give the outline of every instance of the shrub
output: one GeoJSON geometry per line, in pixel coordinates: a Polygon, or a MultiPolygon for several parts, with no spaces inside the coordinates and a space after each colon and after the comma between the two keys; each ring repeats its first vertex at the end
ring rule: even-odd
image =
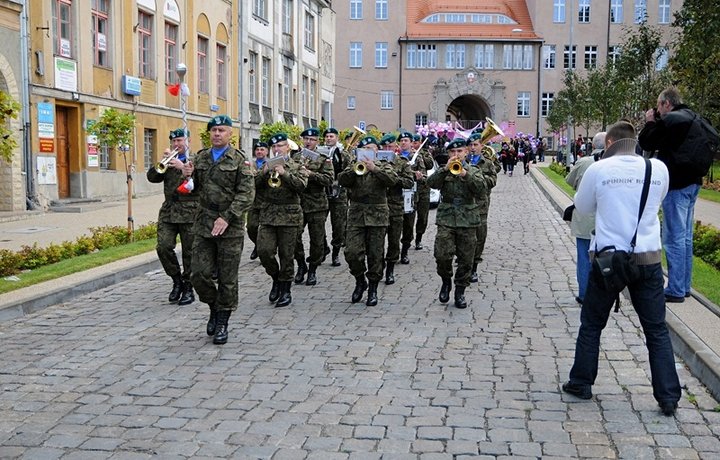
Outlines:
{"type": "Polygon", "coordinates": [[[10,250],[4,249],[0,249],[0,276],[4,276],[2,277],[13,275],[20,271],[20,265],[22,261],[20,254],[10,250]]]}
{"type": "Polygon", "coordinates": [[[555,162],[551,162],[549,166],[550,169],[559,175],[563,177],[566,177],[568,173],[567,168],[563,164],[555,162]]]}
{"type": "Polygon", "coordinates": [[[134,235],[134,241],[140,241],[144,240],[153,239],[157,237],[157,223],[151,221],[150,223],[139,228],[135,230],[134,235]]]}
{"type": "Polygon", "coordinates": [[[81,236],[76,239],[75,248],[75,255],[79,255],[88,254],[94,251],[95,249],[93,238],[88,236],[81,236]]]}
{"type": "Polygon", "coordinates": [[[20,269],[33,269],[47,264],[47,258],[43,248],[38,247],[37,243],[35,243],[31,246],[23,245],[19,253],[21,257],[20,269]]]}

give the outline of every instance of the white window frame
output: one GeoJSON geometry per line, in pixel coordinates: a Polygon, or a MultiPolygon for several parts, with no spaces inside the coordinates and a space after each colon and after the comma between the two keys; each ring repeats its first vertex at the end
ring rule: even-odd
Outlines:
{"type": "Polygon", "coordinates": [[[346,106],[347,110],[355,110],[356,108],[356,97],[354,96],[347,96],[347,101],[346,106]]]}
{"type": "Polygon", "coordinates": [[[610,11],[611,9],[611,23],[618,24],[623,23],[623,4],[624,0],[611,0],[610,11]]]}
{"type": "Polygon", "coordinates": [[[382,90],[380,93],[380,106],[381,110],[393,110],[394,106],[394,92],[391,90],[382,90]]]}
{"type": "Polygon", "coordinates": [[[267,0],[253,0],[253,7],[252,14],[256,17],[261,19],[267,22],[268,18],[267,0]]]}
{"type": "Polygon", "coordinates": [[[92,24],[94,65],[108,68],[106,67],[111,67],[109,50],[112,49],[110,29],[110,0],[94,0],[92,3],[92,24]],[[100,35],[104,36],[104,51],[100,46],[100,35]]]}
{"type": "Polygon", "coordinates": [[[197,61],[197,89],[198,93],[207,94],[209,93],[209,39],[202,35],[197,35],[197,47],[196,51],[197,61]]]}
{"type": "Polygon", "coordinates": [[[363,0],[350,0],[350,20],[363,20],[363,0]]]}
{"type": "Polygon", "coordinates": [[[288,67],[283,67],[282,98],[283,96],[283,110],[287,112],[293,112],[292,102],[293,102],[291,95],[292,81],[292,69],[288,67]]]}
{"type": "Polygon", "coordinates": [[[257,77],[258,69],[258,54],[251,51],[248,58],[249,76],[249,102],[255,104],[257,103],[258,87],[258,81],[257,77]]]}
{"type": "Polygon", "coordinates": [[[526,118],[530,117],[530,103],[531,91],[519,91],[517,94],[517,116],[519,117],[526,118]]]}
{"type": "Polygon", "coordinates": [[[552,104],[554,100],[554,93],[550,92],[545,92],[547,93],[542,93],[541,102],[541,117],[547,117],[552,107],[552,104]]]}
{"type": "Polygon", "coordinates": [[[305,11],[304,40],[304,44],[305,48],[311,51],[315,51],[315,16],[311,13],[309,11],[305,11]]]}
{"type": "Polygon", "coordinates": [[[362,64],[363,44],[362,42],[350,42],[350,51],[349,68],[362,68],[362,64]]]}
{"type": "Polygon", "coordinates": [[[578,0],[578,23],[590,23],[591,4],[591,0],[578,0]]]}
{"type": "Polygon", "coordinates": [[[669,24],[671,21],[671,0],[659,0],[658,5],[658,24],[669,24]]]}
{"type": "Polygon", "coordinates": [[[388,68],[388,42],[375,42],[375,68],[388,68]]]}
{"type": "Polygon", "coordinates": [[[639,24],[643,23],[647,21],[647,0],[634,0],[634,23],[639,24]]]}
{"type": "Polygon", "coordinates": [[[619,60],[621,53],[621,47],[618,45],[610,45],[608,51],[608,57],[607,59],[608,63],[617,63],[619,60]]]}
{"type": "Polygon", "coordinates": [[[216,43],[216,54],[215,58],[216,66],[216,96],[221,99],[227,99],[227,78],[228,50],[226,45],[222,43],[216,43]]]}
{"type": "Polygon", "coordinates": [[[375,20],[388,20],[388,0],[375,0],[375,20]]]}
{"type": "Polygon", "coordinates": [[[584,69],[593,69],[597,68],[598,62],[598,45],[586,45],[584,52],[584,69]]]}
{"type": "Polygon", "coordinates": [[[566,23],[566,0],[553,0],[553,23],[566,23]]]}
{"type": "Polygon", "coordinates": [[[547,45],[543,45],[543,69],[556,69],[556,44],[549,44],[547,45]]]}
{"type": "Polygon", "coordinates": [[[292,35],[293,31],[293,0],[282,0],[282,12],[281,21],[282,33],[285,34],[292,35]]]}
{"type": "Polygon", "coordinates": [[[570,52],[570,48],[569,44],[564,46],[563,63],[563,69],[577,69],[577,45],[572,45],[572,52],[570,52]],[[567,60],[567,66],[565,65],[567,60]]]}
{"type": "Polygon", "coordinates": [[[270,97],[271,65],[271,60],[263,55],[262,60],[261,90],[261,101],[262,105],[266,107],[270,107],[270,97]]]}

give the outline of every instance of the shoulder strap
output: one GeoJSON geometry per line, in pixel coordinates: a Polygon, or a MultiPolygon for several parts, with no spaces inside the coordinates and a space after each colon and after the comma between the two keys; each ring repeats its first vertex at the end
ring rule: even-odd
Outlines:
{"type": "Polygon", "coordinates": [[[635,231],[633,237],[631,241],[631,251],[635,251],[634,250],[636,243],[637,233],[639,225],[647,200],[649,193],[649,189],[651,177],[652,169],[650,161],[646,157],[645,162],[645,173],[643,185],[640,202],[638,218],[635,231]]]}

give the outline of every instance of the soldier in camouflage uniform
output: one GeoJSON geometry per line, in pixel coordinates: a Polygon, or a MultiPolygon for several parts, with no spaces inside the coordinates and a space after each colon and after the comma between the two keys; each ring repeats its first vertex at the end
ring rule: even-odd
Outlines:
{"type": "Polygon", "coordinates": [[[272,277],[272,286],[268,298],[270,302],[276,302],[275,307],[284,307],[292,303],[291,290],[294,269],[293,258],[298,234],[302,232],[303,212],[301,205],[301,195],[308,183],[308,177],[300,171],[303,167],[302,163],[292,159],[286,133],[277,133],[271,137],[270,142],[274,155],[273,159],[277,157],[285,158],[285,165],[274,165],[272,171],[266,163],[261,174],[256,175],[255,182],[257,190],[265,199],[261,210],[258,249],[259,258],[268,275],[272,277]],[[271,187],[268,182],[273,172],[277,172],[280,183],[278,187],[271,187]]]}
{"type": "MultiPolygon", "coordinates": [[[[345,258],[352,274],[356,280],[356,285],[351,298],[352,303],[358,303],[362,298],[365,290],[369,289],[366,305],[371,306],[377,305],[377,287],[383,273],[383,257],[385,234],[389,222],[386,189],[397,182],[397,174],[388,162],[365,160],[364,164],[367,170],[364,175],[359,175],[354,171],[355,161],[338,176],[339,185],[348,188],[350,199],[345,251],[345,258]]],[[[358,144],[359,148],[377,149],[377,141],[369,135],[358,144]]]]}
{"type": "Polygon", "coordinates": [[[339,256],[341,248],[345,246],[347,220],[348,206],[348,196],[347,191],[344,187],[340,187],[337,181],[338,175],[352,163],[352,156],[338,144],[338,131],[332,127],[325,130],[325,147],[330,148],[335,180],[332,185],[328,190],[331,226],[332,228],[332,237],[331,241],[332,251],[332,266],[341,266],[339,256]]]}
{"type": "MultiPolygon", "coordinates": [[[[250,256],[251,261],[258,258],[257,248],[257,241],[260,210],[262,207],[263,196],[256,187],[255,199],[247,217],[247,232],[248,236],[255,246],[250,256]]],[[[251,164],[254,172],[256,176],[262,170],[264,165],[267,160],[268,150],[268,145],[266,142],[258,141],[253,150],[254,160],[251,164]]]]}
{"type": "MultiPolygon", "coordinates": [[[[328,252],[325,247],[326,241],[325,225],[329,209],[327,193],[327,187],[331,186],[334,179],[332,160],[322,155],[315,160],[303,159],[300,154],[296,154],[296,158],[300,157],[305,166],[300,170],[308,179],[307,186],[301,196],[301,201],[304,218],[304,222],[297,239],[295,250],[295,258],[298,263],[298,270],[294,280],[296,284],[301,284],[307,272],[307,278],[305,284],[309,286],[317,284],[317,268],[324,260],[328,252]],[[306,262],[302,238],[302,234],[305,226],[307,226],[310,240],[309,249],[310,254],[306,262]]],[[[319,132],[318,128],[309,128],[301,133],[302,139],[306,149],[316,152],[318,142],[319,132]]]]}
{"type": "MultiPolygon", "coordinates": [[[[177,158],[170,160],[164,173],[156,171],[155,165],[151,165],[146,175],[149,182],[154,183],[163,183],[165,200],[160,209],[158,218],[156,251],[165,272],[173,281],[173,286],[168,298],[169,302],[176,302],[180,305],[187,305],[195,301],[192,283],[190,279],[191,269],[193,238],[192,228],[197,210],[198,200],[198,195],[193,193],[180,193],[180,187],[186,179],[183,170],[184,164],[188,161],[189,149],[189,133],[186,139],[185,129],[180,128],[170,132],[170,139],[173,150],[178,150],[177,158]],[[182,274],[175,251],[177,236],[180,235],[183,267],[182,274]]],[[[171,154],[170,149],[166,149],[164,153],[166,158],[171,154]]]]}
{"type": "MultiPolygon", "coordinates": [[[[417,207],[416,209],[417,217],[415,229],[415,249],[419,250],[423,249],[422,238],[426,230],[428,223],[428,218],[430,206],[430,188],[427,184],[427,180],[417,183],[416,199],[417,197],[417,207]]],[[[427,171],[429,171],[434,167],[433,158],[427,146],[421,150],[417,161],[422,161],[425,168],[427,178],[427,171]]],[[[422,143],[422,138],[419,134],[415,134],[413,138],[413,151],[417,152],[422,143]]]]}
{"type": "Polygon", "coordinates": [[[186,165],[185,171],[193,176],[195,188],[200,200],[198,213],[194,227],[195,237],[193,247],[193,269],[191,278],[201,300],[209,305],[210,315],[206,329],[208,335],[214,335],[213,344],[225,344],[228,338],[228,320],[238,304],[238,271],[243,245],[245,214],[251,207],[255,194],[252,168],[248,159],[243,152],[232,147],[229,142],[232,134],[232,120],[226,115],[212,117],[206,126],[210,134],[211,147],[198,152],[193,162],[186,165]],[[212,277],[217,266],[217,288],[212,277]]]}
{"type": "Polygon", "coordinates": [[[487,219],[489,210],[491,189],[497,184],[497,173],[501,170],[501,166],[494,152],[489,148],[485,148],[481,142],[482,135],[477,133],[471,135],[468,139],[469,147],[468,164],[479,167],[482,172],[487,185],[486,196],[479,200],[479,212],[480,224],[477,229],[477,240],[471,274],[470,282],[478,282],[477,266],[481,262],[487,236],[487,219]]]}
{"type": "Polygon", "coordinates": [[[440,303],[448,302],[452,284],[453,270],[453,257],[457,256],[458,265],[455,274],[455,307],[460,308],[467,308],[464,292],[469,282],[475,247],[477,240],[477,229],[479,223],[478,201],[485,197],[487,187],[481,169],[465,163],[466,143],[463,139],[453,139],[447,147],[449,158],[448,164],[440,169],[428,179],[430,187],[441,190],[442,201],[439,205],[436,217],[437,232],[434,249],[438,275],[442,278],[442,285],[439,296],[440,303]],[[452,174],[447,166],[452,164],[454,159],[463,163],[459,174],[452,174]]]}
{"type": "Polygon", "coordinates": [[[415,223],[417,204],[417,190],[420,186],[425,184],[427,177],[424,161],[420,154],[415,156],[412,148],[413,136],[411,133],[405,131],[400,133],[398,137],[400,152],[400,156],[409,162],[408,163],[414,175],[413,177],[414,181],[413,187],[415,190],[412,194],[412,212],[405,211],[403,215],[403,222],[401,242],[401,251],[400,260],[401,264],[410,264],[408,252],[413,240],[413,234],[415,223]]]}

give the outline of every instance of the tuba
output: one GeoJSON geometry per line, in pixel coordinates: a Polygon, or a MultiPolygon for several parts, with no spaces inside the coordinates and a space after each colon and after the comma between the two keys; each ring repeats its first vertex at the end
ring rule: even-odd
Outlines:
{"type": "Polygon", "coordinates": [[[366,131],[356,126],[353,126],[354,132],[348,141],[345,150],[348,151],[356,148],[362,137],[368,133],[366,131]]]}
{"type": "Polygon", "coordinates": [[[505,136],[502,130],[493,120],[486,116],[486,122],[487,122],[486,126],[482,132],[480,142],[485,145],[491,139],[497,136],[505,136]]]}
{"type": "Polygon", "coordinates": [[[179,148],[176,148],[170,152],[170,154],[155,165],[155,170],[160,174],[164,174],[167,170],[169,163],[178,156],[179,152],[179,148]]]}

